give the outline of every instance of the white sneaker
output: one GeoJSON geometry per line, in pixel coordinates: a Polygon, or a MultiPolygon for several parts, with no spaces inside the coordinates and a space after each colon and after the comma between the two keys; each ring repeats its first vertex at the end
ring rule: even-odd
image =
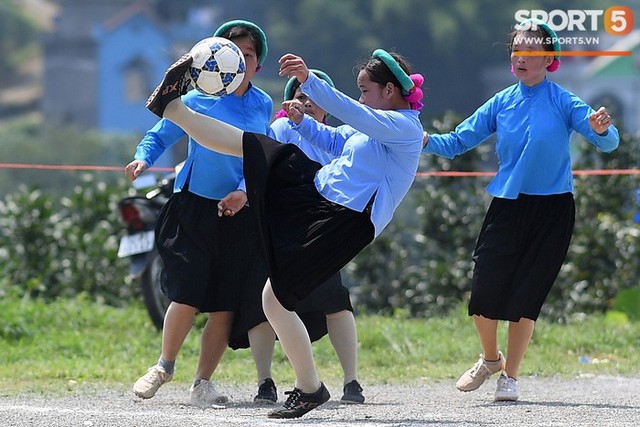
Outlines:
{"type": "Polygon", "coordinates": [[[161,385],[171,381],[173,378],[173,374],[167,374],[165,370],[159,365],[154,365],[148,369],[147,373],[136,381],[133,387],[134,394],[144,399],[148,399],[154,397],[154,396],[161,385]]]}
{"type": "Polygon", "coordinates": [[[505,365],[505,360],[502,353],[499,351],[499,360],[495,362],[487,362],[481,354],[478,361],[460,377],[456,384],[458,390],[467,392],[475,390],[481,386],[490,376],[503,370],[505,365]]]}
{"type": "Polygon", "coordinates": [[[503,372],[500,376],[497,381],[497,386],[495,394],[495,401],[517,401],[519,397],[518,387],[517,380],[509,377],[503,372]]]}
{"type": "Polygon", "coordinates": [[[229,397],[222,393],[217,392],[212,382],[205,380],[201,380],[197,386],[192,385],[190,389],[190,403],[195,406],[202,407],[219,406],[217,405],[229,402],[229,397]]]}

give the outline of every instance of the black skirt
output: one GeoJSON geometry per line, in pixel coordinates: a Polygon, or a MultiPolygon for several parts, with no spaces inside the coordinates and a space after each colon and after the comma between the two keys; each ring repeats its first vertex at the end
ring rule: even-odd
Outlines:
{"type": "MultiPolygon", "coordinates": [[[[317,288],[308,296],[297,304],[295,311],[303,322],[308,332],[311,342],[318,340],[327,334],[326,315],[335,313],[345,310],[353,311],[348,290],[342,283],[339,271],[317,288]]],[[[245,296],[242,300],[241,305],[235,315],[228,346],[233,349],[249,348],[248,331],[259,324],[267,321],[262,307],[261,292],[245,296]]]]}
{"type": "Polygon", "coordinates": [[[472,291],[469,306],[469,315],[477,315],[496,320],[518,321],[522,318],[537,320],[542,307],[566,257],[575,223],[575,205],[572,193],[543,196],[521,195],[515,200],[494,198],[486,215],[476,246],[473,259],[475,264],[472,283],[472,291]]]}
{"type": "Polygon", "coordinates": [[[257,233],[250,208],[245,207],[232,217],[218,217],[217,210],[218,200],[207,199],[184,190],[172,195],[159,214],[156,230],[156,244],[164,265],[161,280],[162,290],[169,300],[197,308],[200,312],[236,311],[245,295],[262,291],[267,275],[257,233]]]}
{"type": "Polygon", "coordinates": [[[274,293],[282,305],[289,310],[295,310],[298,303],[340,270],[374,239],[374,228],[368,213],[355,211],[329,201],[319,194],[314,184],[314,177],[321,165],[308,159],[298,147],[292,144],[282,144],[268,137],[245,132],[243,136],[244,173],[249,201],[252,207],[265,256],[268,273],[274,293]]]}

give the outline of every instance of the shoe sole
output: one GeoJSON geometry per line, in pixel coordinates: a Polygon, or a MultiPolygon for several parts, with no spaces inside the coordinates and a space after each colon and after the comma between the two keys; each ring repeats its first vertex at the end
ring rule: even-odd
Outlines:
{"type": "Polygon", "coordinates": [[[483,383],[478,386],[479,387],[471,388],[466,388],[468,389],[461,388],[457,386],[456,385],[456,389],[462,392],[464,392],[466,393],[474,391],[480,388],[484,383],[483,381],[483,383]]]}
{"type": "Polygon", "coordinates": [[[340,403],[345,404],[364,404],[364,400],[361,401],[357,400],[348,400],[342,399],[341,398],[340,403]]]}
{"type": "Polygon", "coordinates": [[[152,112],[162,118],[164,111],[168,103],[161,107],[161,111],[158,111],[159,107],[158,103],[160,98],[168,93],[173,92],[180,89],[177,86],[181,84],[181,80],[176,81],[173,85],[169,86],[165,85],[165,81],[169,72],[173,72],[177,68],[185,66],[185,79],[189,64],[190,65],[194,59],[189,54],[185,54],[170,66],[166,72],[160,85],[156,87],[145,103],[145,107],[152,112]],[[161,92],[162,87],[162,94],[161,92]]]}
{"type": "Polygon", "coordinates": [[[268,399],[256,398],[255,400],[254,398],[254,403],[259,404],[263,404],[274,405],[278,402],[268,399]]]}
{"type": "Polygon", "coordinates": [[[154,394],[149,396],[145,395],[142,394],[135,391],[134,390],[134,395],[140,398],[145,399],[150,399],[154,397],[156,395],[154,394]]]}
{"type": "Polygon", "coordinates": [[[494,400],[496,402],[514,402],[518,400],[518,397],[513,398],[511,397],[495,397],[494,400]]]}

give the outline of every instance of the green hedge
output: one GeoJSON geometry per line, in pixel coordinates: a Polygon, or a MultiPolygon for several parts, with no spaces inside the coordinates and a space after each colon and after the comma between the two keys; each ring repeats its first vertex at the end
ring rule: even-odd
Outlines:
{"type": "MultiPolygon", "coordinates": [[[[484,189],[490,178],[419,177],[387,229],[343,270],[343,277],[352,290],[355,305],[361,310],[373,313],[402,313],[413,316],[432,316],[447,312],[468,298],[472,268],[471,256],[482,220],[490,199],[484,189]]],[[[130,190],[130,184],[121,174],[115,183],[96,182],[94,175],[84,175],[70,195],[54,196],[34,188],[25,188],[4,197],[0,204],[0,297],[4,294],[51,299],[84,294],[95,300],[118,306],[139,296],[136,284],[126,283],[127,261],[116,258],[118,242],[123,230],[117,219],[116,204],[130,190]]],[[[635,193],[640,184],[636,175],[614,175],[610,176],[580,176],[575,179],[577,211],[576,226],[568,258],[543,310],[543,314],[558,321],[582,313],[607,310],[620,290],[637,287],[640,270],[638,241],[640,226],[632,220],[636,212],[635,193]]],[[[576,169],[608,168],[613,169],[630,169],[640,164],[638,141],[625,134],[618,150],[611,154],[601,154],[579,137],[575,142],[576,169]]],[[[492,144],[488,143],[452,161],[424,155],[420,171],[441,170],[496,170],[492,144]]],[[[459,119],[453,116],[446,116],[430,126],[440,132],[451,129],[459,119]]]]}
{"type": "Polygon", "coordinates": [[[119,184],[108,184],[94,181],[93,175],[82,175],[79,183],[68,196],[56,197],[43,193],[38,189],[22,187],[16,193],[5,196],[0,203],[0,284],[0,296],[9,293],[15,296],[34,297],[50,300],[61,297],[70,297],[83,294],[112,305],[121,305],[138,294],[135,287],[124,282],[128,269],[127,261],[116,258],[118,245],[123,226],[119,224],[116,208],[118,200],[127,194],[128,186],[124,178],[119,184]]]}

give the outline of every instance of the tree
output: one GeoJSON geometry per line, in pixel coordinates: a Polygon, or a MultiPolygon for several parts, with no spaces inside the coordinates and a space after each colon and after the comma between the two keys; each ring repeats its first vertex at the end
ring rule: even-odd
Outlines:
{"type": "Polygon", "coordinates": [[[0,0],[0,72],[4,77],[0,85],[8,86],[18,81],[17,77],[11,78],[17,75],[24,61],[31,56],[36,45],[38,33],[38,29],[35,21],[26,14],[16,1],[12,0],[0,0]]]}

